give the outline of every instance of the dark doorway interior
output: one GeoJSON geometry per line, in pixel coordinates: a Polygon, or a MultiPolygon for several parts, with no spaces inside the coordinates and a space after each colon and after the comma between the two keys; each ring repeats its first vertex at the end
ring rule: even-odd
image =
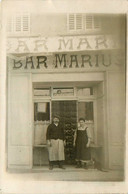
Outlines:
{"type": "Polygon", "coordinates": [[[74,133],[77,127],[77,101],[73,100],[75,101],[52,101],[52,116],[57,115],[60,117],[60,122],[63,124],[64,128],[65,136],[66,140],[65,153],[65,163],[68,164],[74,164],[75,162],[75,151],[73,145],[73,141],[74,133]]]}

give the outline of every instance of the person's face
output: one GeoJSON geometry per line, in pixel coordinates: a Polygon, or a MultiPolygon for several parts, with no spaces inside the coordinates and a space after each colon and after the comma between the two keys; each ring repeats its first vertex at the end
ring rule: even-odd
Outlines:
{"type": "Polygon", "coordinates": [[[54,118],[53,121],[56,125],[57,124],[59,123],[59,119],[58,118],[54,118]]]}
{"type": "Polygon", "coordinates": [[[79,122],[81,127],[83,127],[85,123],[83,120],[80,120],[79,122]]]}

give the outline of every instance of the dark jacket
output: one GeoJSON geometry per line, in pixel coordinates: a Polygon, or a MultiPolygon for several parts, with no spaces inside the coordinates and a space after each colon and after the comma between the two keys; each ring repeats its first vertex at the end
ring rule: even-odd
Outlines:
{"type": "Polygon", "coordinates": [[[64,140],[65,139],[63,126],[60,124],[59,123],[57,127],[54,123],[53,123],[49,125],[47,129],[46,138],[48,140],[53,139],[57,140],[55,139],[59,139],[64,140]]]}

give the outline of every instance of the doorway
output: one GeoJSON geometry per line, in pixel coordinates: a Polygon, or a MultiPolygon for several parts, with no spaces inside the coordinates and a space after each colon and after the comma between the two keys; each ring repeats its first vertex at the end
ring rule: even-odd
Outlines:
{"type": "Polygon", "coordinates": [[[72,101],[70,100],[66,101],[52,101],[52,118],[54,115],[58,115],[60,117],[60,121],[64,127],[64,130],[66,142],[65,151],[65,163],[68,164],[74,164],[75,160],[75,151],[73,146],[74,134],[77,127],[77,101],[75,100],[72,101]]]}

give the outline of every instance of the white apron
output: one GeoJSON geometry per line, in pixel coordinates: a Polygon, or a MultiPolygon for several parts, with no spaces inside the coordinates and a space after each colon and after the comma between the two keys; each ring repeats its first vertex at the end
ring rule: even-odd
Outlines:
{"type": "Polygon", "coordinates": [[[52,145],[48,147],[49,157],[49,161],[65,160],[64,151],[64,144],[63,140],[57,139],[58,140],[51,139],[51,143],[52,145]]]}

